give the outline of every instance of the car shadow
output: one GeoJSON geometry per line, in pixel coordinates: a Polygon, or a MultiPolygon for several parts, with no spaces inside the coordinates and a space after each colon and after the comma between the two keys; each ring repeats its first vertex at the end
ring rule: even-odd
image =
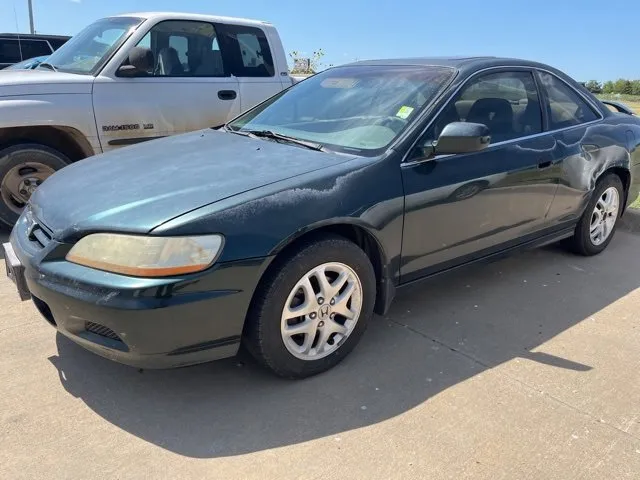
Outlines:
{"type": "Polygon", "coordinates": [[[537,350],[542,344],[639,287],[640,277],[622,269],[638,270],[640,260],[635,260],[640,239],[627,234],[616,239],[609,250],[596,258],[575,257],[554,246],[526,253],[488,265],[472,267],[416,285],[400,293],[387,317],[376,317],[357,349],[344,361],[330,372],[302,381],[288,381],[274,377],[245,355],[214,363],[166,371],[141,371],[105,360],[86,351],[58,334],[57,339],[58,355],[50,358],[65,389],[109,422],[142,439],[181,455],[202,458],[232,456],[300,443],[376,424],[397,416],[421,404],[450,387],[509,360],[523,358],[551,367],[583,372],[593,368],[568,358],[562,358],[537,350]]]}

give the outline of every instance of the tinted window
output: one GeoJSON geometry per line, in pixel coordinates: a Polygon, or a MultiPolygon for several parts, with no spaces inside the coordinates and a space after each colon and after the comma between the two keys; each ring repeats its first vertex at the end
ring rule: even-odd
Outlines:
{"type": "Polygon", "coordinates": [[[598,117],[591,108],[575,91],[562,81],[553,75],[543,72],[539,72],[539,76],[540,82],[548,98],[548,102],[546,106],[549,118],[549,127],[551,130],[568,127],[596,120],[598,117]]]}
{"type": "Polygon", "coordinates": [[[527,72],[500,72],[479,77],[470,81],[449,103],[424,135],[419,145],[427,145],[436,140],[446,125],[452,122],[469,122],[485,124],[489,128],[492,144],[542,132],[542,120],[540,104],[532,74],[527,72]]]}
{"type": "Polygon", "coordinates": [[[224,25],[220,24],[218,27],[223,38],[223,52],[233,74],[239,77],[274,77],[275,71],[272,55],[268,41],[263,31],[258,28],[234,25],[224,25]]]}
{"type": "Polygon", "coordinates": [[[15,63],[38,56],[47,55],[51,54],[52,51],[48,44],[43,40],[19,40],[21,41],[15,40],[0,40],[0,63],[15,63]]]}
{"type": "Polygon", "coordinates": [[[212,24],[204,22],[192,21],[165,21],[154,26],[144,38],[139,42],[137,46],[151,49],[155,60],[154,68],[147,73],[152,76],[165,77],[183,76],[192,77],[217,77],[226,75],[216,30],[212,24]]]}

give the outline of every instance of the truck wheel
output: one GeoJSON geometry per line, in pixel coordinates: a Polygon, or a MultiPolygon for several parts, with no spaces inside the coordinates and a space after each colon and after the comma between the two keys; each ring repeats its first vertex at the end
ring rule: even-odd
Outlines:
{"type": "Polygon", "coordinates": [[[26,143],[13,146],[0,150],[0,222],[10,227],[14,225],[29,199],[37,187],[53,173],[71,162],[65,155],[44,145],[26,143]]]}

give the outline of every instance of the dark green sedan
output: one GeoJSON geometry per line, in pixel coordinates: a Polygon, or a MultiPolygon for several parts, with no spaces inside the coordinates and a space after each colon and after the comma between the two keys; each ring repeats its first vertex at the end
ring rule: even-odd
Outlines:
{"type": "Polygon", "coordinates": [[[72,164],[49,178],[35,191],[4,248],[8,276],[15,281],[22,300],[30,299],[53,327],[78,344],[109,359],[143,368],[177,367],[232,356],[242,344],[262,363],[281,376],[301,378],[327,370],[343,359],[359,342],[374,313],[385,314],[398,288],[449,270],[516,250],[565,239],[578,254],[595,255],[606,248],[626,207],[639,195],[640,118],[610,111],[580,85],[554,68],[533,62],[488,57],[370,61],[329,69],[275,96],[222,127],[144,143],[72,164]]]}

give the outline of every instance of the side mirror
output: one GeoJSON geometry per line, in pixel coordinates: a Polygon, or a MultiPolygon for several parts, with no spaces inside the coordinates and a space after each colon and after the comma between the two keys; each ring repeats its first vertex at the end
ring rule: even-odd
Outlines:
{"type": "Polygon", "coordinates": [[[435,154],[453,154],[470,153],[480,151],[488,147],[491,139],[489,130],[487,126],[483,124],[464,122],[453,122],[445,126],[438,139],[435,145],[435,154]]]}
{"type": "Polygon", "coordinates": [[[121,65],[116,72],[118,77],[130,77],[128,78],[139,76],[142,74],[137,68],[131,65],[121,65]]]}
{"type": "Polygon", "coordinates": [[[133,77],[146,75],[155,67],[155,61],[153,53],[150,49],[141,47],[134,47],[130,52],[128,58],[128,64],[123,64],[118,68],[117,75],[123,77],[133,77]]]}

